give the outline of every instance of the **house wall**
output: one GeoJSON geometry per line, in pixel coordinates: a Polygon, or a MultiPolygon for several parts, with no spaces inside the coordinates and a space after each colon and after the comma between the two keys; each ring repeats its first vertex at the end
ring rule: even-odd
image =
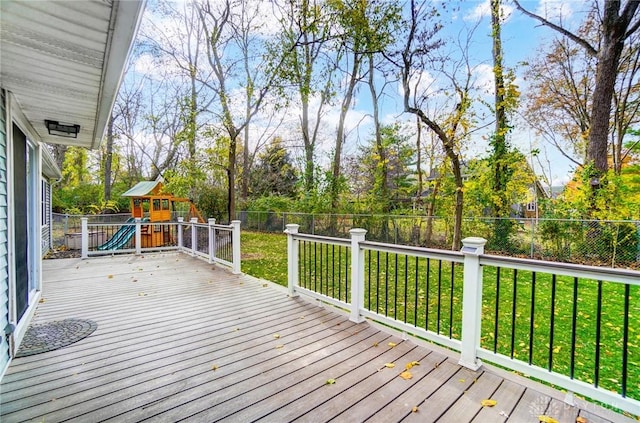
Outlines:
{"type": "Polygon", "coordinates": [[[9,297],[8,252],[8,232],[7,187],[7,134],[5,98],[4,90],[0,90],[0,378],[4,374],[9,362],[9,346],[4,329],[8,326],[9,320],[9,297]]]}

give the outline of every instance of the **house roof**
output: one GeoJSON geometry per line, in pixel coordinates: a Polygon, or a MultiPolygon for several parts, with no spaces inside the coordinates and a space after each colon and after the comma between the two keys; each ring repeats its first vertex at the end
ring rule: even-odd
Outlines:
{"type": "Polygon", "coordinates": [[[59,1],[33,1],[1,0],[0,5],[0,79],[1,87],[11,92],[34,130],[43,142],[97,148],[101,142],[124,71],[124,67],[142,16],[145,0],[59,1]],[[44,120],[81,125],[77,138],[62,137],[49,134],[44,120]]]}
{"type": "Polygon", "coordinates": [[[133,187],[124,193],[123,192],[122,196],[127,197],[142,197],[151,195],[155,193],[157,187],[160,191],[162,184],[160,180],[154,181],[142,181],[138,183],[133,187]]]}

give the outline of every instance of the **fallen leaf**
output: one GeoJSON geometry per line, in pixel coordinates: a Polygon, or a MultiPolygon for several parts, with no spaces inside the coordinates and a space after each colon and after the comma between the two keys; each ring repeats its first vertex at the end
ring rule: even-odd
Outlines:
{"type": "Polygon", "coordinates": [[[143,292],[141,292],[137,295],[142,296],[146,296],[147,294],[143,292]]]}
{"type": "Polygon", "coordinates": [[[279,339],[280,337],[280,335],[279,334],[275,334],[272,336],[276,339],[279,339]]]}
{"type": "Polygon", "coordinates": [[[373,345],[374,347],[378,347],[378,342],[374,342],[373,345]]]}
{"type": "Polygon", "coordinates": [[[279,349],[280,349],[284,347],[284,345],[278,345],[274,348],[279,349]]]}
{"type": "Polygon", "coordinates": [[[395,364],[393,363],[385,363],[385,367],[390,368],[394,368],[395,366],[395,364]]]}
{"type": "Polygon", "coordinates": [[[485,399],[481,401],[481,405],[484,407],[492,407],[496,405],[497,403],[497,401],[495,400],[489,399],[485,399]]]}
{"type": "Polygon", "coordinates": [[[108,274],[108,278],[111,279],[113,278],[113,275],[110,274],[109,276],[108,274]]]}
{"type": "Polygon", "coordinates": [[[461,383],[464,383],[465,381],[465,379],[459,379],[460,384],[461,383]]]}
{"type": "Polygon", "coordinates": [[[389,342],[388,345],[388,346],[392,348],[396,346],[397,344],[393,342],[389,342]]]}
{"type": "Polygon", "coordinates": [[[137,282],[137,279],[133,279],[132,282],[137,282]]]}
{"type": "Polygon", "coordinates": [[[580,416],[576,418],[576,423],[588,423],[588,420],[584,417],[580,416]]]}
{"type": "Polygon", "coordinates": [[[39,303],[45,303],[45,298],[41,298],[39,301],[39,303]]]}
{"type": "Polygon", "coordinates": [[[261,286],[264,287],[268,287],[268,285],[269,284],[265,283],[261,286]]]}
{"type": "Polygon", "coordinates": [[[406,380],[408,380],[412,378],[412,374],[408,371],[403,371],[405,372],[400,373],[400,377],[401,377],[406,380]]]}
{"type": "Polygon", "coordinates": [[[212,368],[213,371],[215,371],[219,368],[218,367],[217,365],[213,365],[212,368]]]}
{"type": "Polygon", "coordinates": [[[539,415],[538,418],[539,422],[546,423],[559,423],[558,420],[555,419],[549,416],[543,415],[539,415]]]}
{"type": "Polygon", "coordinates": [[[554,348],[553,351],[555,353],[559,353],[561,349],[561,346],[558,346],[554,348]]]}
{"type": "Polygon", "coordinates": [[[331,385],[336,383],[335,379],[327,379],[326,383],[327,385],[331,385]]]}
{"type": "Polygon", "coordinates": [[[419,409],[417,406],[413,406],[412,408],[412,412],[415,413],[416,413],[420,410],[419,409]]]}

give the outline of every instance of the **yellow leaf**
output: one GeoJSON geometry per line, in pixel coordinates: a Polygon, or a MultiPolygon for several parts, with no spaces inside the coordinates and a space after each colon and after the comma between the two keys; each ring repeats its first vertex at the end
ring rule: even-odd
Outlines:
{"type": "Polygon", "coordinates": [[[588,420],[584,417],[580,416],[576,418],[576,423],[588,423],[588,420]]]}
{"type": "Polygon", "coordinates": [[[275,334],[272,336],[276,339],[279,339],[280,337],[280,335],[279,334],[275,334]]]}
{"type": "Polygon", "coordinates": [[[373,345],[375,347],[379,346],[378,345],[378,342],[374,342],[373,345]]]}
{"type": "Polygon", "coordinates": [[[464,383],[465,381],[465,379],[459,379],[460,384],[461,383],[464,383]]]}
{"type": "Polygon", "coordinates": [[[497,401],[495,400],[489,399],[485,399],[481,401],[481,405],[484,407],[492,407],[496,405],[497,403],[497,401]]]}
{"type": "Polygon", "coordinates": [[[280,349],[284,347],[284,345],[278,345],[277,344],[276,349],[280,349]]]}
{"type": "Polygon", "coordinates": [[[327,385],[331,385],[336,383],[336,380],[334,379],[327,379],[326,383],[327,385]]]}
{"type": "Polygon", "coordinates": [[[212,368],[213,371],[215,371],[219,368],[218,367],[217,365],[213,365],[212,368]]]}
{"type": "Polygon", "coordinates": [[[109,279],[112,279],[113,277],[112,273],[111,275],[110,273],[108,276],[109,279]]]}
{"type": "Polygon", "coordinates": [[[385,367],[390,368],[394,368],[395,366],[395,364],[393,363],[385,363],[385,367]]]}
{"type": "Polygon", "coordinates": [[[546,423],[559,423],[557,420],[549,416],[543,415],[539,415],[538,418],[539,422],[546,423]]]}
{"type": "Polygon", "coordinates": [[[389,342],[388,345],[388,346],[392,348],[396,346],[397,344],[393,342],[389,342]]]}
{"type": "Polygon", "coordinates": [[[414,366],[416,366],[420,364],[418,361],[414,361],[410,362],[405,365],[405,369],[408,370],[412,368],[414,366]]]}
{"type": "Polygon", "coordinates": [[[553,351],[555,353],[559,353],[561,349],[561,346],[558,346],[554,348],[553,351]]]}
{"type": "Polygon", "coordinates": [[[412,412],[415,413],[417,413],[419,410],[417,406],[413,406],[412,408],[412,412]]]}
{"type": "Polygon", "coordinates": [[[400,374],[400,377],[406,380],[408,380],[412,378],[412,374],[408,371],[405,371],[400,374]]]}
{"type": "Polygon", "coordinates": [[[39,301],[39,303],[45,303],[45,298],[41,298],[39,301]]]}

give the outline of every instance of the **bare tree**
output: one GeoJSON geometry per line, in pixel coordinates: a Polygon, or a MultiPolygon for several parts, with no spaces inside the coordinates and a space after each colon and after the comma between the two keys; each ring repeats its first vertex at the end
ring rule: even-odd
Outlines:
{"type": "MultiPolygon", "coordinates": [[[[595,84],[593,95],[593,99],[589,113],[590,119],[587,153],[588,162],[594,164],[594,178],[601,176],[608,170],[608,162],[607,158],[611,110],[617,76],[625,40],[634,34],[640,27],[640,20],[637,13],[640,3],[636,0],[629,0],[624,3],[618,0],[604,0],[603,9],[599,10],[598,2],[594,2],[594,7],[600,12],[598,18],[600,35],[599,40],[599,45],[594,45],[588,40],[549,20],[522,7],[518,0],[512,0],[519,11],[572,40],[597,59],[595,84]]],[[[593,186],[597,186],[598,182],[594,180],[593,186]]]]}

